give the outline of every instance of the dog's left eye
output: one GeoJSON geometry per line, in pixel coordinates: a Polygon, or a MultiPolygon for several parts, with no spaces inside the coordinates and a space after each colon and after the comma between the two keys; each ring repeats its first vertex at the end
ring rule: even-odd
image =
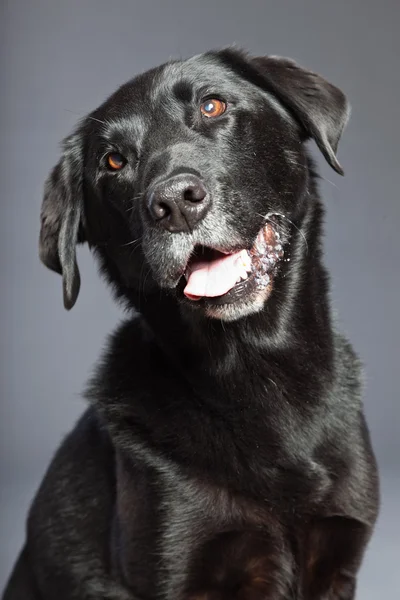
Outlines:
{"type": "Polygon", "coordinates": [[[113,171],[117,171],[120,170],[126,165],[127,161],[124,156],[119,153],[115,152],[111,152],[113,153],[109,153],[106,157],[106,164],[109,170],[113,171]]]}
{"type": "Polygon", "coordinates": [[[219,99],[212,98],[214,99],[209,99],[203,102],[200,106],[200,110],[203,115],[208,118],[214,118],[219,116],[223,114],[226,110],[227,106],[225,102],[219,99]]]}

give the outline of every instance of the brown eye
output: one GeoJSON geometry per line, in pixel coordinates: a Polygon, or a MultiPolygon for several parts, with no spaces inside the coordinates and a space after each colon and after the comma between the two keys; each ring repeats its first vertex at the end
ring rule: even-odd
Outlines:
{"type": "Polygon", "coordinates": [[[217,99],[210,99],[203,102],[200,106],[200,110],[202,114],[206,117],[210,118],[217,117],[223,114],[226,110],[226,103],[221,100],[217,99]]]}
{"type": "Polygon", "coordinates": [[[117,153],[109,153],[106,158],[106,162],[107,166],[110,170],[116,171],[120,170],[125,166],[127,161],[126,160],[121,154],[117,153]]]}

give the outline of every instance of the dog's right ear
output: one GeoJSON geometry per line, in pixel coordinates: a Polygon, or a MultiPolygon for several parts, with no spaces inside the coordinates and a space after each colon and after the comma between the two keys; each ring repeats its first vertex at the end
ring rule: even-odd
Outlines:
{"type": "Polygon", "coordinates": [[[68,310],[73,307],[78,297],[80,286],[80,276],[76,258],[76,244],[86,242],[83,227],[83,135],[81,131],[77,131],[65,139],[62,144],[63,153],[61,159],[51,172],[45,184],[44,195],[41,210],[41,223],[39,243],[39,255],[42,262],[50,269],[62,275],[63,283],[63,294],[64,306],[68,310]]]}

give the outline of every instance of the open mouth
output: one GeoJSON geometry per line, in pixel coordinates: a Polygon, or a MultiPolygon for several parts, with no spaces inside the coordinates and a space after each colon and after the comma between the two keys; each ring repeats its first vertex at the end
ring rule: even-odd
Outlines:
{"type": "Polygon", "coordinates": [[[200,246],[196,248],[188,263],[185,273],[186,284],[183,290],[184,295],[190,302],[197,302],[203,300],[213,304],[229,304],[239,300],[250,293],[267,288],[270,284],[277,264],[283,257],[283,248],[279,232],[268,222],[260,231],[253,246],[249,250],[244,249],[228,254],[213,249],[200,246]]]}

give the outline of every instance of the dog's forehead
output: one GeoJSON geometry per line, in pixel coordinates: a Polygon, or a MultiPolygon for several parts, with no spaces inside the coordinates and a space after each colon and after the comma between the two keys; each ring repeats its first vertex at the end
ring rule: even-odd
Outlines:
{"type": "Polygon", "coordinates": [[[154,119],[157,114],[161,115],[165,109],[168,113],[172,104],[184,104],[209,94],[243,94],[247,83],[221,62],[216,55],[201,54],[185,60],[169,62],[141,74],[119,88],[98,110],[94,116],[104,121],[102,132],[107,137],[119,132],[135,130],[136,135],[147,127],[150,119],[154,119]]]}
{"type": "MultiPolygon", "coordinates": [[[[204,88],[214,88],[214,92],[223,91],[228,87],[232,90],[232,88],[243,89],[246,85],[245,81],[219,60],[218,55],[206,54],[201,54],[183,61],[178,61],[165,64],[159,71],[157,75],[152,81],[151,92],[152,99],[156,100],[165,95],[179,95],[179,92],[184,90],[184,84],[188,92],[196,93],[204,88]]],[[[186,100],[183,96],[181,99],[186,100]]]]}
{"type": "Polygon", "coordinates": [[[201,93],[207,93],[207,90],[221,93],[229,91],[243,91],[246,86],[246,81],[235,73],[219,59],[217,54],[201,54],[185,60],[172,61],[138,75],[124,85],[104,103],[102,107],[103,113],[112,116],[119,112],[122,116],[127,115],[129,111],[145,114],[147,110],[152,110],[161,102],[166,99],[190,102],[194,95],[201,93]]]}
{"type": "MultiPolygon", "coordinates": [[[[98,116],[106,122],[102,130],[103,134],[111,139],[115,135],[123,135],[129,133],[132,138],[138,139],[144,136],[150,124],[167,116],[180,115],[180,112],[172,109],[214,95],[219,95],[228,99],[240,99],[243,106],[251,109],[258,89],[243,76],[227,64],[217,51],[194,56],[185,60],[171,61],[141,74],[124,85],[105,102],[98,116]]],[[[270,94],[265,91],[258,90],[274,111],[284,117],[285,121],[293,124],[292,118],[278,101],[270,94]]]]}

